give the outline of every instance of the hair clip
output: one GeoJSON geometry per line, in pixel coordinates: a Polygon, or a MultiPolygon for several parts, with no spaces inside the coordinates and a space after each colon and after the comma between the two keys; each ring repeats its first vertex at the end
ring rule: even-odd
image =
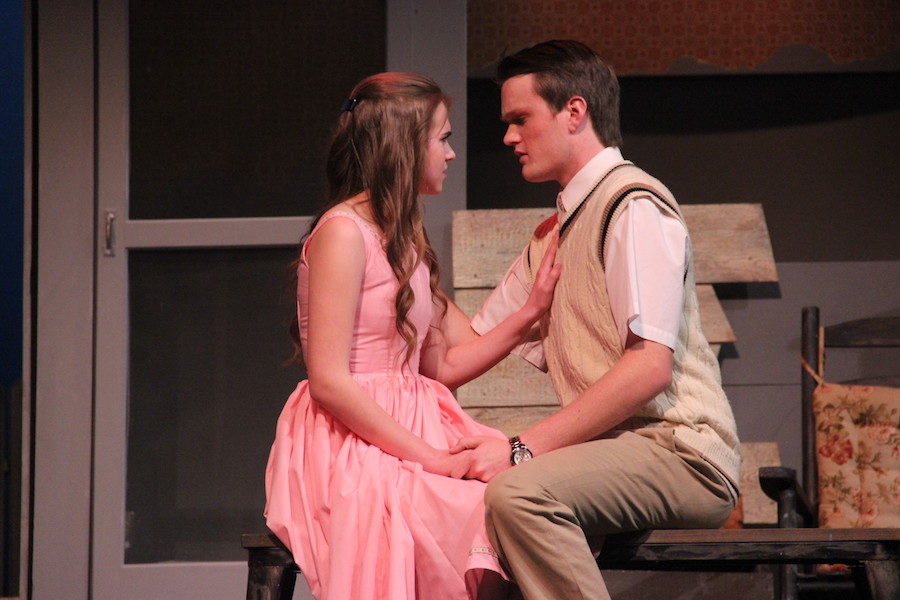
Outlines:
{"type": "Polygon", "coordinates": [[[341,111],[348,111],[352,112],[354,108],[358,101],[358,98],[354,97],[355,98],[349,98],[344,101],[341,107],[341,111]]]}

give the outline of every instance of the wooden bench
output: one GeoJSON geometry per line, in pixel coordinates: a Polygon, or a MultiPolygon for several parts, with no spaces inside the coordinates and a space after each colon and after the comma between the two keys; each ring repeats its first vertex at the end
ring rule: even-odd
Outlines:
{"type": "MultiPolygon", "coordinates": [[[[772,529],[693,530],[660,530],[615,535],[607,538],[597,561],[600,568],[631,569],[671,569],[709,571],[723,568],[734,569],[742,567],[751,568],[759,564],[812,564],[824,562],[841,562],[857,569],[862,575],[859,583],[865,597],[875,600],[895,600],[900,597],[898,562],[900,558],[900,530],[896,529],[772,529]]],[[[242,544],[249,554],[249,570],[247,600],[291,600],[298,570],[290,554],[272,534],[244,534],[242,544]]]]}
{"type": "MultiPolygon", "coordinates": [[[[270,532],[242,535],[242,545],[249,552],[248,600],[275,600],[292,598],[298,568],[289,552],[270,532]]],[[[759,527],[777,525],[777,506],[761,489],[756,474],[758,465],[781,465],[777,444],[771,442],[741,443],[743,456],[741,482],[743,505],[743,523],[759,527]]],[[[651,550],[651,555],[639,549],[640,533],[621,536],[607,546],[601,558],[603,567],[623,569],[633,568],[648,569],[665,568],[659,563],[647,564],[648,558],[658,552],[660,543],[671,545],[681,531],[656,532],[642,543],[651,550]],[[626,560],[628,552],[634,559],[626,560]]],[[[692,563],[683,560],[670,565],[683,565],[698,567],[696,561],[692,563]]],[[[744,569],[744,564],[737,566],[732,562],[727,570],[744,569]]],[[[716,570],[708,563],[703,563],[703,570],[716,570]]]]}

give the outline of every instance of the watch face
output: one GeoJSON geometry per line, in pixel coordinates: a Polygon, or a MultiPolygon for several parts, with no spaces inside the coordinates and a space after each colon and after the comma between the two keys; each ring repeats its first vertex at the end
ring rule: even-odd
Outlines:
{"type": "Polygon", "coordinates": [[[527,461],[532,458],[532,453],[528,449],[524,448],[517,448],[513,451],[512,460],[513,464],[517,465],[527,461]]]}

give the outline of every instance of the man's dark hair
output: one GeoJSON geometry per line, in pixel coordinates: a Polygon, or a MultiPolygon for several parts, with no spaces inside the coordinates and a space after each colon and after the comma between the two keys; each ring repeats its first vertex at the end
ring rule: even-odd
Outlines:
{"type": "Polygon", "coordinates": [[[524,49],[503,58],[498,65],[497,80],[500,85],[507,80],[518,75],[535,74],[537,92],[556,112],[560,111],[571,97],[580,96],[585,99],[594,130],[604,145],[621,147],[622,143],[619,121],[619,85],[614,72],[591,48],[580,42],[572,40],[550,40],[524,49]]]}

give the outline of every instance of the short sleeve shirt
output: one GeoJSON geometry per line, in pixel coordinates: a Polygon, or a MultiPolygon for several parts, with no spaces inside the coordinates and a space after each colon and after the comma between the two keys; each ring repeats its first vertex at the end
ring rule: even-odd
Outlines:
{"type": "MultiPolygon", "coordinates": [[[[659,209],[655,203],[645,198],[636,198],[629,202],[609,233],[605,252],[606,282],[612,315],[617,327],[623,348],[629,331],[642,338],[674,348],[681,319],[685,268],[687,257],[687,231],[679,219],[659,209]]],[[[525,270],[523,252],[513,263],[500,283],[490,295],[471,323],[477,333],[484,333],[523,306],[531,290],[525,270]]],[[[597,180],[623,159],[619,148],[606,148],[588,162],[559,194],[556,201],[561,223],[597,180]]],[[[513,352],[540,368],[547,370],[536,325],[524,341],[513,352]]]]}

